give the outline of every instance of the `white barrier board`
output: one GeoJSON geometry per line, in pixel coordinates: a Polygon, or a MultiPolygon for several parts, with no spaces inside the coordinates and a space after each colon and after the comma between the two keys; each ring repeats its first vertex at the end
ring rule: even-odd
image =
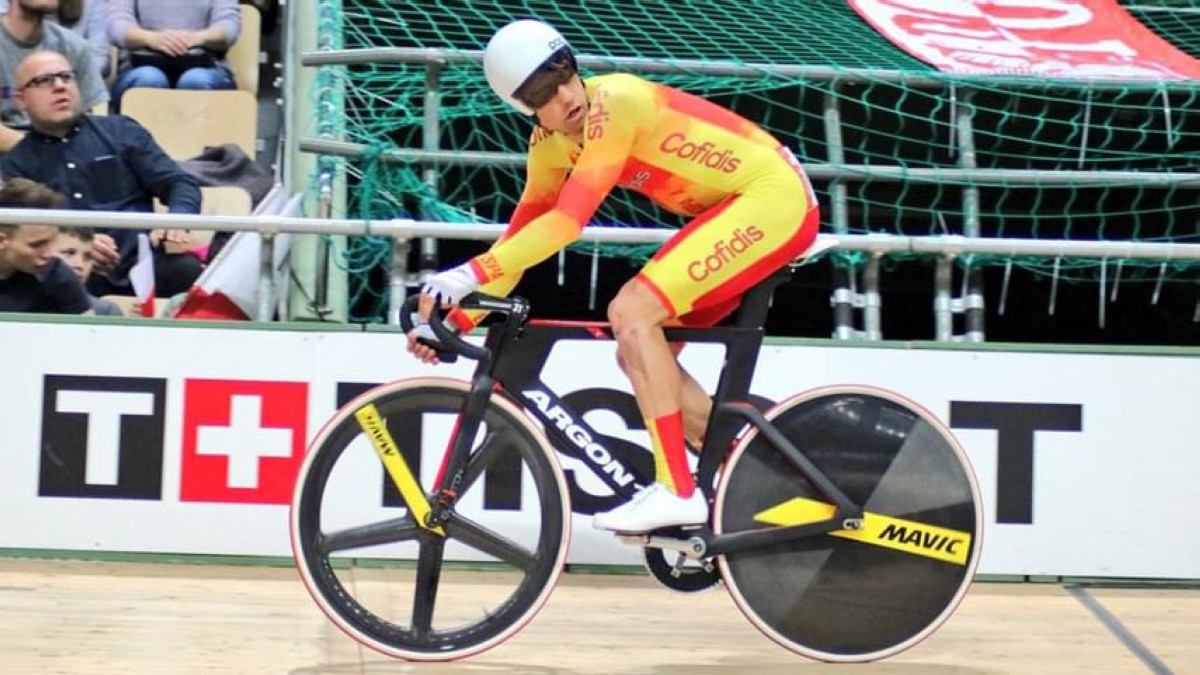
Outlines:
{"type": "MultiPolygon", "coordinates": [[[[424,366],[409,358],[395,334],[0,322],[0,343],[10,346],[0,396],[0,424],[5,470],[0,476],[0,547],[200,554],[289,555],[288,504],[305,446],[338,405],[371,384],[413,375],[467,376],[471,365],[424,366]]],[[[1185,519],[1200,508],[1200,417],[1194,402],[1200,359],[1193,357],[845,347],[831,346],[764,346],[753,393],[776,400],[807,388],[836,383],[864,383],[903,392],[952,426],[973,461],[985,501],[986,529],[980,573],[1200,579],[1200,548],[1185,519]]],[[[615,367],[611,342],[561,342],[548,361],[543,380],[561,396],[594,388],[597,405],[580,413],[599,433],[645,445],[647,434],[614,412],[629,402],[628,387],[615,367]]],[[[592,529],[589,515],[576,514],[571,563],[635,563],[641,554],[592,529]]],[[[365,462],[349,474],[346,509],[384,514],[379,463],[365,462]]],[[[683,351],[682,362],[710,389],[722,359],[719,347],[698,344],[683,351]]],[[[421,476],[432,481],[442,448],[432,425],[421,460],[421,476]]],[[[596,478],[572,470],[575,489],[602,499],[608,491],[596,478]]],[[[521,518],[519,510],[489,515],[480,503],[465,505],[482,518],[521,518]]]]}

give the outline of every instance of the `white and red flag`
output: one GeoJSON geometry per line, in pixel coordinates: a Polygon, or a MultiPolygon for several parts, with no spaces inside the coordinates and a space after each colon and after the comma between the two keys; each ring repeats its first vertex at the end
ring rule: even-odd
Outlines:
{"type": "Polygon", "coordinates": [[[138,235],[138,253],[136,262],[130,269],[129,278],[139,305],[141,314],[146,317],[153,317],[155,309],[155,275],[153,254],[148,235],[143,233],[138,235]]]}
{"type": "Polygon", "coordinates": [[[263,239],[260,233],[247,231],[234,234],[189,290],[184,300],[171,314],[174,318],[204,319],[253,320],[257,318],[260,306],[275,307],[281,298],[286,298],[290,247],[290,235],[283,233],[276,234],[271,241],[271,282],[264,287],[262,275],[263,239]]]}
{"type": "Polygon", "coordinates": [[[247,320],[255,318],[258,297],[261,236],[255,232],[237,232],[229,241],[214,261],[208,266],[189,291],[184,301],[172,313],[173,318],[247,320]]]}

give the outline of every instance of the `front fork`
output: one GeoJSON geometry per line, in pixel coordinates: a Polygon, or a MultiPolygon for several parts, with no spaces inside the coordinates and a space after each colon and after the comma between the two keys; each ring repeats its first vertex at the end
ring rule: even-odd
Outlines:
{"type": "Polygon", "coordinates": [[[445,522],[446,514],[458,500],[459,487],[466,472],[471,454],[472,445],[477,435],[496,383],[489,375],[477,375],[472,381],[465,405],[459,414],[458,421],[434,484],[434,491],[430,496],[430,509],[423,526],[430,530],[439,529],[445,522]]]}

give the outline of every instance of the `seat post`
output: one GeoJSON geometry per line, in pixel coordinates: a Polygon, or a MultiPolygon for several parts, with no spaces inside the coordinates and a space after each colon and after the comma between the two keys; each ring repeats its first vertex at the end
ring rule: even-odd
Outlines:
{"type": "Polygon", "coordinates": [[[789,267],[785,267],[758,283],[745,293],[734,319],[734,325],[741,328],[763,328],[766,318],[775,289],[790,279],[793,272],[789,267]]]}

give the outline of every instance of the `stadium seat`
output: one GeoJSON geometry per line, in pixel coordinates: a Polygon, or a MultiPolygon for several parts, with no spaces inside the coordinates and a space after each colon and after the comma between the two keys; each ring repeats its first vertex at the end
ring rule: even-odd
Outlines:
{"type": "MultiPolygon", "coordinates": [[[[201,215],[238,216],[247,216],[253,212],[253,204],[251,194],[243,188],[235,186],[201,186],[201,215]]],[[[169,252],[180,252],[191,249],[203,258],[205,250],[211,241],[215,232],[210,230],[197,230],[190,233],[191,242],[187,247],[179,248],[169,244],[164,245],[169,252]]],[[[156,197],[154,204],[155,212],[166,213],[166,209],[156,197]]]]}
{"type": "Polygon", "coordinates": [[[258,9],[251,5],[241,4],[241,28],[238,40],[227,51],[226,58],[231,68],[239,90],[247,92],[253,96],[257,96],[259,85],[259,54],[261,46],[261,15],[258,9]]]}
{"type": "Polygon", "coordinates": [[[237,216],[251,215],[253,209],[252,197],[245,188],[234,186],[201,186],[202,199],[201,214],[206,215],[237,216]]]}
{"type": "MultiPolygon", "coordinates": [[[[252,197],[248,191],[243,188],[235,186],[202,186],[200,189],[202,194],[201,215],[222,215],[235,216],[250,215],[253,211],[252,197]]],[[[157,198],[153,200],[155,212],[160,213],[165,213],[166,209],[157,198]]]]}
{"type": "Polygon", "coordinates": [[[142,124],[170,157],[180,160],[199,155],[206,147],[229,143],[237,144],[252,158],[256,153],[257,119],[257,102],[253,94],[240,90],[193,90],[134,88],[125,92],[121,105],[121,112],[142,124]]]}

